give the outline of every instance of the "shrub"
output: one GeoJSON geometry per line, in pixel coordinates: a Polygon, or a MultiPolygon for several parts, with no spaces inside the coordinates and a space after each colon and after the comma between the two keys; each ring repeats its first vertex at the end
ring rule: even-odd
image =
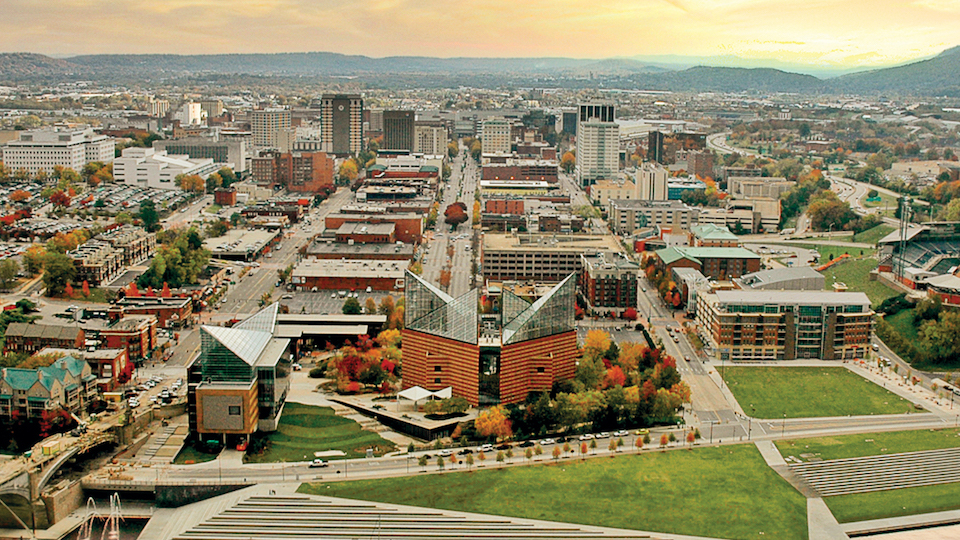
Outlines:
{"type": "Polygon", "coordinates": [[[325,370],[319,366],[312,368],[309,372],[309,378],[323,378],[325,374],[325,370]]]}

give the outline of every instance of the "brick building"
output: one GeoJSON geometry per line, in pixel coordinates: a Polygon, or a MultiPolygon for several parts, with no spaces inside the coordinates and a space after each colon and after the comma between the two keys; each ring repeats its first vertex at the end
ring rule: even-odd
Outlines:
{"type": "Polygon", "coordinates": [[[214,203],[223,207],[234,206],[237,204],[237,190],[234,188],[217,188],[214,192],[214,203]]]}
{"type": "Polygon", "coordinates": [[[759,271],[761,262],[760,256],[744,248],[698,247],[671,247],[655,252],[657,268],[668,275],[672,269],[678,267],[693,268],[701,272],[704,276],[718,280],[727,280],[739,277],[743,275],[759,271]]]}
{"type": "Polygon", "coordinates": [[[77,326],[63,326],[13,322],[8,325],[5,335],[4,352],[34,354],[42,349],[49,347],[69,349],[83,349],[85,344],[85,331],[77,326]]]}
{"type": "Polygon", "coordinates": [[[290,281],[298,291],[327,290],[340,290],[363,291],[368,287],[376,291],[391,291],[402,290],[404,286],[404,271],[408,265],[408,261],[390,260],[343,260],[321,259],[306,259],[299,262],[293,270],[290,281]]]}
{"type": "Polygon", "coordinates": [[[396,223],[376,223],[372,224],[351,222],[348,222],[341,225],[336,232],[336,241],[342,243],[372,243],[391,244],[396,241],[396,223]]]}
{"type": "Polygon", "coordinates": [[[148,358],[158,344],[157,337],[157,330],[158,322],[156,317],[145,315],[125,315],[123,307],[115,307],[108,310],[108,317],[111,322],[107,327],[100,329],[99,334],[101,345],[107,348],[121,348],[126,349],[128,356],[131,360],[136,361],[148,358]]]}
{"type": "Polygon", "coordinates": [[[582,269],[578,276],[579,293],[589,309],[603,313],[622,313],[626,308],[637,308],[639,264],[618,253],[581,253],[582,269]]]}
{"type": "Polygon", "coordinates": [[[125,314],[134,315],[148,315],[156,317],[160,328],[175,328],[191,322],[193,318],[193,300],[189,297],[129,297],[118,300],[115,305],[123,308],[125,314]]]}
{"type": "Polygon", "coordinates": [[[327,215],[325,219],[325,228],[337,230],[345,223],[364,223],[368,224],[391,223],[395,224],[395,237],[397,241],[416,244],[421,242],[423,220],[425,216],[411,213],[348,213],[342,212],[327,215]]]}
{"type": "Polygon", "coordinates": [[[253,179],[257,184],[271,187],[282,186],[290,191],[304,193],[316,193],[322,189],[332,187],[334,180],[334,160],[325,153],[321,152],[300,152],[286,153],[273,151],[267,152],[252,160],[252,167],[253,179]]]}

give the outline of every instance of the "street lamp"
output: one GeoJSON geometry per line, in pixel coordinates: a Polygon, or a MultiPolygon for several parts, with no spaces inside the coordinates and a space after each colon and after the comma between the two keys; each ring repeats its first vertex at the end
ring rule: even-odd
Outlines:
{"type": "Polygon", "coordinates": [[[785,432],[785,428],[786,412],[784,412],[783,415],[783,419],[781,435],[783,437],[785,432]]]}

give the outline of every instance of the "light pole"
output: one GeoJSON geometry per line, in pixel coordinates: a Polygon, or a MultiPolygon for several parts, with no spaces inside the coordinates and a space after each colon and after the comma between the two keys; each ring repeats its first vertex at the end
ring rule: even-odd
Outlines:
{"type": "Polygon", "coordinates": [[[786,412],[784,412],[783,415],[783,419],[781,435],[783,437],[785,432],[785,428],[786,412]]]}

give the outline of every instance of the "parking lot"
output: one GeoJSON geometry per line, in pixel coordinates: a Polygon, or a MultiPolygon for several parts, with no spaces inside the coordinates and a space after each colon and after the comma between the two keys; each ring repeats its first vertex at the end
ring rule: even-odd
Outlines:
{"type": "MultiPolygon", "coordinates": [[[[325,314],[340,314],[346,299],[345,295],[341,297],[338,290],[319,290],[315,292],[298,292],[286,293],[285,297],[289,294],[290,298],[281,298],[280,303],[290,307],[290,313],[325,314]]],[[[391,294],[384,291],[373,291],[369,293],[362,291],[356,291],[357,299],[363,308],[368,298],[372,298],[378,305],[383,298],[391,294]]],[[[394,292],[392,295],[395,301],[401,297],[401,293],[394,292]]]]}
{"type": "Polygon", "coordinates": [[[80,197],[75,198],[70,207],[71,210],[82,209],[94,209],[97,201],[102,201],[104,205],[98,208],[108,213],[115,214],[125,210],[132,211],[138,210],[141,202],[145,200],[153,200],[159,210],[163,208],[174,209],[178,208],[196,196],[196,194],[174,190],[165,190],[130,186],[123,184],[112,184],[98,187],[80,197]]]}

